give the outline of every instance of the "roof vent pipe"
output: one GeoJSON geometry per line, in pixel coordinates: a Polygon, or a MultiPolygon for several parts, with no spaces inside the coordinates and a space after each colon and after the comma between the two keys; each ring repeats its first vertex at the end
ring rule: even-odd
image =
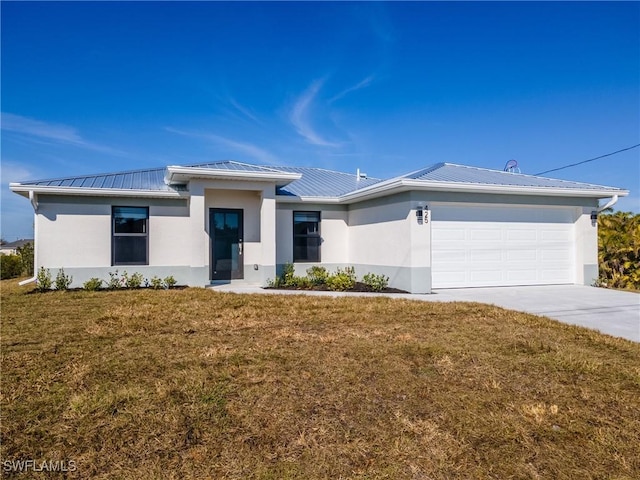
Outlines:
{"type": "Polygon", "coordinates": [[[357,181],[359,181],[361,179],[367,179],[367,174],[363,172],[361,172],[359,168],[357,168],[356,177],[357,181]]]}

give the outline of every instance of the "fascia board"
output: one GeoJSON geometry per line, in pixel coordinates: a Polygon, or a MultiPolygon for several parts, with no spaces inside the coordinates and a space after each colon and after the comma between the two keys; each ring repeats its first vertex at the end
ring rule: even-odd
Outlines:
{"type": "Polygon", "coordinates": [[[188,167],[172,166],[168,166],[165,179],[168,184],[176,183],[175,176],[182,176],[186,179],[191,178],[237,179],[260,181],[272,181],[277,182],[283,180],[287,181],[285,184],[301,178],[302,174],[298,173],[278,172],[256,172],[236,170],[228,170],[188,167]]]}
{"type": "Polygon", "coordinates": [[[377,184],[365,189],[341,196],[340,203],[346,203],[354,201],[359,201],[369,198],[373,198],[393,193],[397,193],[410,190],[435,191],[446,191],[466,193],[478,193],[511,194],[539,196],[583,197],[596,198],[607,198],[615,195],[626,196],[630,193],[625,190],[608,190],[574,189],[539,187],[479,185],[445,182],[428,182],[406,179],[397,179],[387,183],[377,184]]]}
{"type": "Polygon", "coordinates": [[[276,195],[276,201],[279,203],[306,203],[329,204],[337,204],[341,203],[340,197],[323,197],[301,196],[280,195],[276,195]]]}

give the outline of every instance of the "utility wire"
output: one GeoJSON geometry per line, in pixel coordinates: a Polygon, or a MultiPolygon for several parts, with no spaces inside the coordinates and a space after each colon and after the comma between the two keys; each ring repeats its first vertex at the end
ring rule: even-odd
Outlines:
{"type": "Polygon", "coordinates": [[[564,169],[582,164],[610,156],[639,147],[640,143],[614,152],[613,152],[593,158],[575,163],[541,172],[534,175],[541,175],[552,172],[564,169]]]}

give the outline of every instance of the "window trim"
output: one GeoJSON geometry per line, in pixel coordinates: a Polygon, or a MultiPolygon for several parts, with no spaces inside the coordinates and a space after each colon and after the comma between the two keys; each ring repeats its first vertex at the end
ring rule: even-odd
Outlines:
{"type": "Polygon", "coordinates": [[[113,205],[112,204],[111,213],[111,266],[118,266],[141,265],[149,265],[149,221],[150,219],[148,206],[113,205]],[[115,233],[115,208],[133,208],[144,209],[146,213],[145,233],[115,233]],[[145,237],[145,251],[146,253],[144,262],[116,262],[116,255],[115,238],[117,237],[145,237]]]}
{"type": "Polygon", "coordinates": [[[294,210],[292,213],[292,238],[293,242],[292,247],[292,253],[293,263],[321,263],[322,259],[322,251],[321,247],[322,241],[321,233],[322,215],[322,211],[300,210],[294,210]],[[296,259],[296,251],[295,242],[298,237],[308,238],[311,237],[318,237],[318,260],[296,259]],[[296,234],[295,228],[296,222],[295,218],[297,214],[317,214],[318,219],[317,222],[317,233],[311,234],[296,234]]]}

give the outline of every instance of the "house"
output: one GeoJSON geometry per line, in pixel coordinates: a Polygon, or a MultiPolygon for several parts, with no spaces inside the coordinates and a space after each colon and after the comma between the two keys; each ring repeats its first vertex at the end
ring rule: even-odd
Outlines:
{"type": "Polygon", "coordinates": [[[173,275],[180,285],[204,286],[223,281],[265,285],[289,261],[301,275],[311,265],[322,265],[330,269],[354,265],[359,276],[369,272],[388,275],[390,286],[416,293],[427,293],[438,288],[555,284],[590,284],[598,277],[596,220],[600,199],[612,198],[611,204],[629,192],[616,188],[445,163],[386,180],[316,168],[274,167],[225,161],[211,163],[14,183],[9,188],[30,200],[35,212],[35,263],[55,271],[63,267],[78,286],[91,277],[107,278],[115,270],[141,273],[146,277],[173,275]]]}
{"type": "Polygon", "coordinates": [[[0,245],[0,254],[7,255],[13,255],[17,254],[18,249],[29,243],[33,243],[35,241],[32,239],[20,239],[15,241],[6,243],[0,245]]]}

